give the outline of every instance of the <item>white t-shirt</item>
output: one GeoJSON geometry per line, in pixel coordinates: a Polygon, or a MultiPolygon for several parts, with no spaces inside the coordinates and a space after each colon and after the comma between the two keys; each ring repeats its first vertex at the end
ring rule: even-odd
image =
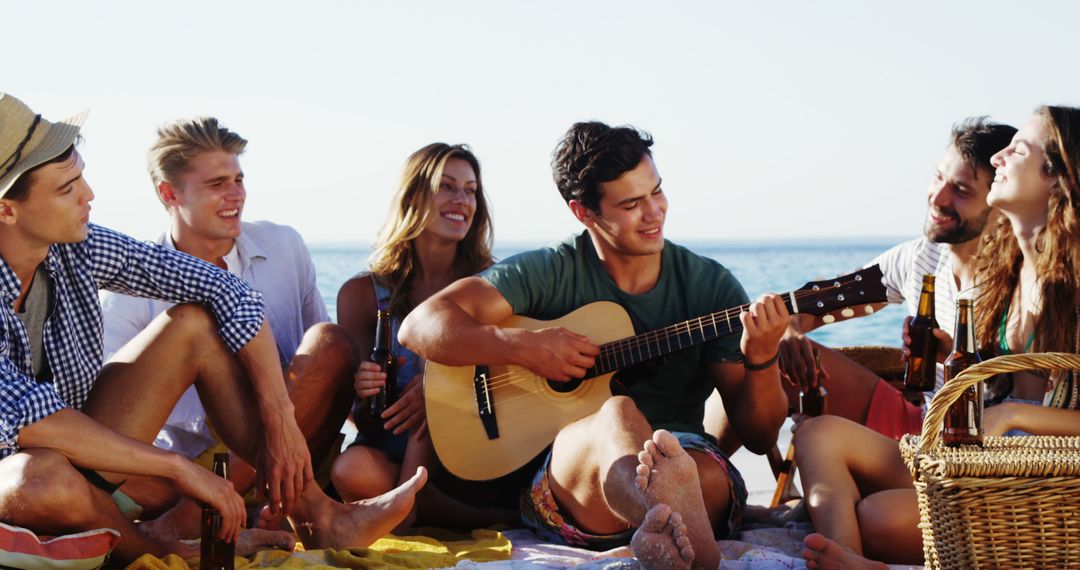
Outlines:
{"type": "MultiPolygon", "coordinates": [[[[934,243],[923,237],[897,245],[881,254],[866,266],[880,264],[889,303],[906,303],[909,315],[917,315],[923,274],[935,274],[935,317],[940,328],[951,334],[955,325],[956,302],[961,296],[954,277],[951,261],[951,250],[947,244],[934,243]]],[[[937,380],[933,391],[925,393],[925,401],[929,402],[933,395],[943,384],[943,365],[937,363],[937,380]]],[[[973,298],[972,292],[965,292],[963,298],[973,298]]]]}

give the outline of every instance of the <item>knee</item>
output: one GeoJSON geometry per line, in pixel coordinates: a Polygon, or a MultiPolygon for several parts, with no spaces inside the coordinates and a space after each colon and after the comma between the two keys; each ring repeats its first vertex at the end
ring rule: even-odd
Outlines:
{"type": "Polygon", "coordinates": [[[911,530],[909,522],[905,518],[897,516],[893,513],[880,510],[871,498],[860,500],[856,505],[856,514],[861,538],[864,544],[883,544],[891,539],[895,540],[911,530]]]}
{"type": "Polygon", "coordinates": [[[58,529],[82,530],[94,520],[96,508],[92,495],[94,489],[91,485],[62,454],[49,450],[38,449],[22,452],[5,460],[5,466],[3,473],[6,501],[13,511],[18,511],[35,519],[48,521],[58,529]]]}
{"type": "Polygon", "coordinates": [[[350,448],[335,460],[331,468],[331,480],[335,488],[343,499],[364,498],[375,496],[390,490],[394,486],[390,474],[386,473],[387,462],[385,456],[380,452],[361,445],[357,445],[350,448]]]}
{"type": "Polygon", "coordinates": [[[175,305],[166,311],[170,322],[169,327],[183,333],[190,338],[204,338],[208,335],[218,336],[218,327],[216,319],[207,307],[200,304],[186,303],[175,305]]]}
{"type": "Polygon", "coordinates": [[[347,362],[351,364],[353,357],[353,349],[352,342],[343,328],[333,323],[325,322],[315,324],[306,331],[302,340],[298,353],[305,353],[318,356],[320,360],[331,359],[336,362],[347,362]]]}
{"type": "Polygon", "coordinates": [[[601,408],[597,413],[596,417],[604,425],[609,425],[624,426],[629,425],[634,421],[645,421],[644,416],[631,398],[626,396],[615,396],[605,401],[601,408]]]}
{"type": "Polygon", "coordinates": [[[841,420],[837,417],[825,415],[805,419],[798,427],[793,435],[793,442],[796,452],[796,461],[802,463],[804,457],[811,457],[819,455],[830,446],[830,439],[834,445],[836,441],[833,437],[840,426],[841,420]]]}

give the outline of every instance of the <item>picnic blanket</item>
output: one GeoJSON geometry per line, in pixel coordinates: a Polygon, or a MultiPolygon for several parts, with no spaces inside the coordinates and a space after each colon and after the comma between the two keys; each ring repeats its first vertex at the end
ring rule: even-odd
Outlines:
{"type": "MultiPolygon", "coordinates": [[[[435,532],[430,536],[385,537],[366,549],[295,551],[263,551],[251,559],[237,558],[237,569],[266,567],[331,569],[340,568],[385,569],[440,568],[491,570],[528,570],[574,568],[581,570],[616,570],[641,568],[628,547],[599,552],[545,542],[528,529],[502,530],[475,530],[467,537],[435,532]]],[[[801,557],[802,540],[811,529],[808,523],[788,523],[782,527],[757,524],[744,526],[732,540],[718,541],[724,559],[722,569],[752,569],[774,570],[807,568],[801,557]]],[[[197,559],[186,561],[174,555],[161,559],[145,555],[129,566],[127,570],[186,570],[197,567],[197,559]]],[[[892,566],[898,570],[918,567],[892,566]]]]}

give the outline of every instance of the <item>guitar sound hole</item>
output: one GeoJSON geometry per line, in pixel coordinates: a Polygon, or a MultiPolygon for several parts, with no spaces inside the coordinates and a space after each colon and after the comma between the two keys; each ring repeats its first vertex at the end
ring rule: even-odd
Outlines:
{"type": "Polygon", "coordinates": [[[548,380],[548,385],[555,391],[559,393],[566,393],[574,391],[577,387],[581,385],[582,381],[581,379],[573,379],[569,381],[561,382],[548,380]]]}

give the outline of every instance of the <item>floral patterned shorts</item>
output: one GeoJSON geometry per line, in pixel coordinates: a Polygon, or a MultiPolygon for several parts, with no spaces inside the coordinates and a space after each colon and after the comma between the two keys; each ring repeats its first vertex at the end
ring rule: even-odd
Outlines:
{"type": "MultiPolygon", "coordinates": [[[[543,464],[534,477],[531,486],[525,489],[521,496],[521,514],[523,523],[548,541],[597,550],[607,550],[629,544],[635,528],[609,535],[596,535],[580,530],[562,516],[551,490],[548,475],[551,457],[550,451],[543,464]]],[[[687,432],[673,432],[684,449],[703,452],[723,466],[727,474],[730,487],[730,508],[724,528],[719,529],[720,534],[717,538],[725,538],[737,528],[746,505],[747,491],[741,475],[711,437],[687,432]]]]}

